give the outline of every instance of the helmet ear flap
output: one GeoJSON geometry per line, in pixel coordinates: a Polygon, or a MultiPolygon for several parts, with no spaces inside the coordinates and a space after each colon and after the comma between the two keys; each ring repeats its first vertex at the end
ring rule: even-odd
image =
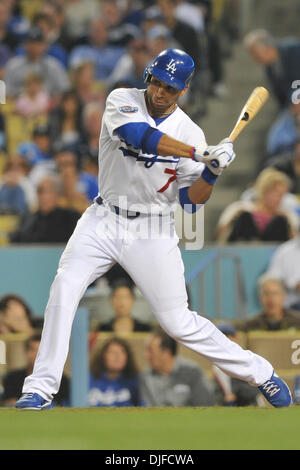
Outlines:
{"type": "Polygon", "coordinates": [[[143,75],[143,79],[145,83],[149,83],[151,79],[152,76],[149,71],[149,66],[147,66],[144,71],[143,75]]]}
{"type": "Polygon", "coordinates": [[[193,71],[190,75],[186,81],[186,86],[188,86],[192,80],[192,79],[194,75],[195,71],[193,69],[193,71]]]}
{"type": "Polygon", "coordinates": [[[147,71],[144,75],[144,82],[146,83],[150,83],[152,77],[152,73],[151,75],[150,72],[147,71]]]}

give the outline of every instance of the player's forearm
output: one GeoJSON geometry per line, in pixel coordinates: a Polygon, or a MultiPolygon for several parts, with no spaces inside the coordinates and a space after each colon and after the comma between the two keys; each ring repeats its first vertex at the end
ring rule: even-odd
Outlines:
{"type": "Polygon", "coordinates": [[[207,182],[201,177],[194,182],[192,184],[189,188],[188,195],[192,203],[197,204],[204,204],[209,198],[212,192],[213,188],[213,184],[210,184],[207,182]]]}
{"type": "Polygon", "coordinates": [[[192,157],[193,149],[194,147],[177,140],[165,134],[160,138],[157,147],[157,153],[162,156],[169,156],[188,157],[192,157]]]}
{"type": "MultiPolygon", "coordinates": [[[[165,134],[160,138],[157,148],[159,155],[166,156],[172,155],[182,157],[190,157],[193,152],[194,147],[188,145],[169,136],[165,134]]],[[[213,184],[200,177],[191,185],[188,191],[188,195],[190,200],[193,204],[204,204],[209,198],[213,189],[213,184]]]]}

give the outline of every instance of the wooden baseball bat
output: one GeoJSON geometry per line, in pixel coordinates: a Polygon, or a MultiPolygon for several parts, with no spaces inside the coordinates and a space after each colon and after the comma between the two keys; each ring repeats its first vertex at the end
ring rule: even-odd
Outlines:
{"type": "MultiPolygon", "coordinates": [[[[251,94],[243,107],[238,119],[228,138],[229,142],[233,142],[243,130],[247,126],[260,110],[267,100],[269,96],[269,93],[267,89],[263,87],[256,87],[251,94]]],[[[211,164],[217,168],[219,164],[218,160],[212,159],[211,164]]]]}
{"type": "Polygon", "coordinates": [[[267,100],[269,96],[269,93],[267,89],[263,87],[256,87],[251,94],[248,99],[244,106],[236,123],[229,137],[229,141],[234,142],[234,141],[246,126],[247,126],[260,110],[267,100]]]}

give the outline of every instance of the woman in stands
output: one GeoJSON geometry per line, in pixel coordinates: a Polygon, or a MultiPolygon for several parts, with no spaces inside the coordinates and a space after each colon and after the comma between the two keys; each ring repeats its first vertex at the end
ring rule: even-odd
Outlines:
{"type": "Polygon", "coordinates": [[[132,351],[128,344],[125,340],[116,337],[108,339],[101,349],[96,349],[92,356],[90,368],[90,378],[88,398],[89,407],[120,407],[141,406],[139,394],[138,371],[132,351]]]}
{"type": "Polygon", "coordinates": [[[34,321],[31,310],[22,298],[17,295],[13,294],[7,294],[0,299],[0,334],[17,333],[23,333],[32,334],[35,326],[34,321]]]}
{"type": "Polygon", "coordinates": [[[49,113],[49,124],[52,141],[58,141],[72,149],[76,150],[78,145],[82,142],[84,133],[82,121],[82,104],[75,90],[67,90],[62,96],[60,104],[49,113]]]}
{"type": "Polygon", "coordinates": [[[255,182],[253,194],[251,200],[241,200],[230,205],[221,216],[218,226],[218,237],[219,241],[238,242],[254,241],[269,242],[284,242],[292,238],[297,230],[299,223],[297,215],[290,210],[285,208],[283,202],[290,188],[290,180],[286,175],[272,168],[267,168],[261,172],[255,182]]]}

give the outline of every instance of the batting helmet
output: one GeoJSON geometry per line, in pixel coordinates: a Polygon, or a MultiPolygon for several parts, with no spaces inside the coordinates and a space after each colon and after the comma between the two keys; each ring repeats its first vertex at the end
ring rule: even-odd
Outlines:
{"type": "Polygon", "coordinates": [[[172,87],[182,91],[189,84],[194,72],[194,62],[191,56],[178,49],[170,48],[161,52],[154,60],[151,65],[147,66],[144,72],[143,78],[146,83],[150,81],[151,77],[153,76],[172,87]]]}

